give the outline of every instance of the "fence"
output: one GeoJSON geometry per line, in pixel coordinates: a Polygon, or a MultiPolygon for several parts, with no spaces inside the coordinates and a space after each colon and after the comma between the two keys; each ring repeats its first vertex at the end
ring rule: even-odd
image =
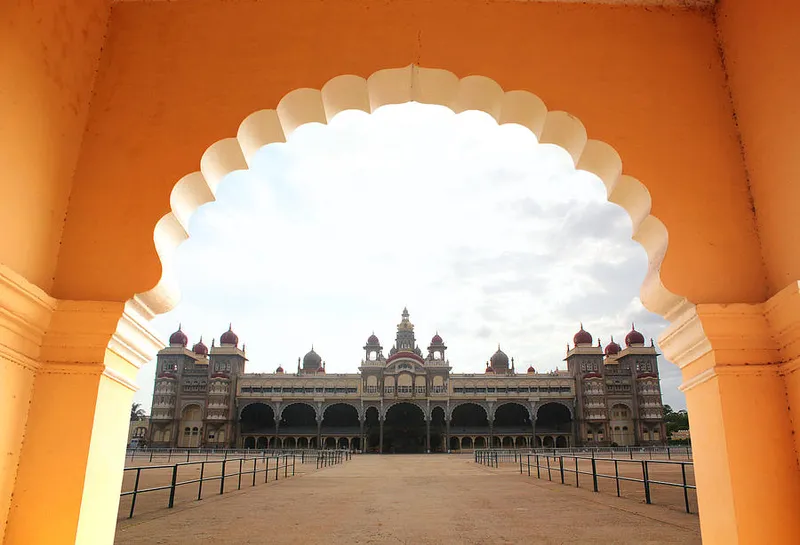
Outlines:
{"type": "Polygon", "coordinates": [[[687,460],[692,460],[692,448],[688,446],[673,446],[671,447],[583,447],[526,449],[522,451],[537,454],[549,454],[553,456],[564,455],[581,455],[599,458],[622,459],[626,458],[630,460],[636,459],[669,460],[685,458],[687,460]]]}
{"type": "MultiPolygon", "coordinates": [[[[223,494],[226,490],[226,480],[230,488],[231,479],[235,479],[236,490],[241,490],[243,479],[253,487],[263,473],[263,482],[294,476],[296,471],[296,465],[302,458],[309,462],[315,461],[317,469],[341,463],[352,458],[350,452],[339,450],[324,450],[299,453],[283,453],[269,455],[265,452],[253,453],[238,457],[229,457],[230,451],[218,452],[223,458],[198,461],[178,462],[166,465],[152,465],[124,468],[123,483],[126,476],[133,476],[133,490],[122,491],[120,495],[121,499],[130,496],[131,500],[128,518],[133,518],[135,511],[138,497],[143,494],[164,491],[169,492],[166,508],[173,508],[176,500],[176,491],[181,487],[197,484],[196,500],[202,500],[204,490],[209,491],[205,483],[220,482],[216,493],[223,494]],[[157,481],[154,486],[140,488],[143,480],[157,481]],[[179,480],[180,473],[196,475],[199,469],[199,476],[179,480]],[[169,477],[169,483],[159,484],[159,477],[169,477]]],[[[192,454],[199,454],[194,450],[192,454]]],[[[215,453],[202,453],[211,455],[215,453]]],[[[182,458],[186,453],[181,453],[182,458]]]]}
{"type": "Polygon", "coordinates": [[[692,459],[691,447],[577,447],[553,449],[554,448],[518,449],[507,448],[476,449],[473,453],[486,452],[494,452],[500,462],[519,462],[519,457],[529,454],[535,454],[557,456],[561,455],[570,456],[583,456],[601,459],[620,459],[639,460],[644,459],[655,460],[692,459]]]}
{"type": "Polygon", "coordinates": [[[126,454],[126,462],[147,459],[149,464],[156,460],[166,460],[167,464],[175,460],[182,460],[186,462],[193,460],[203,460],[208,461],[214,458],[228,459],[241,457],[248,458],[255,457],[262,458],[266,456],[271,457],[278,455],[290,454],[295,455],[300,463],[306,463],[306,460],[314,461],[319,450],[313,449],[214,449],[160,448],[151,449],[127,449],[126,454]]]}
{"type": "Polygon", "coordinates": [[[591,476],[593,492],[599,492],[599,479],[607,479],[615,481],[617,498],[621,496],[620,489],[620,482],[641,483],[646,504],[652,504],[651,489],[653,485],[682,489],[685,512],[691,513],[689,490],[696,491],[696,486],[687,481],[687,467],[694,471],[692,462],[663,460],[637,460],[564,455],[537,454],[533,453],[518,457],[520,474],[527,472],[527,476],[532,476],[532,468],[536,469],[536,477],[541,479],[544,469],[548,480],[553,481],[553,473],[566,485],[566,476],[571,473],[575,475],[575,486],[580,488],[580,475],[591,476]],[[651,478],[651,471],[657,467],[666,467],[674,470],[679,467],[681,475],[680,483],[651,478]],[[641,469],[641,478],[620,474],[620,466],[641,469]],[[598,471],[598,464],[613,464],[614,474],[605,474],[598,471]],[[590,464],[591,470],[581,469],[581,461],[585,467],[590,464]]]}

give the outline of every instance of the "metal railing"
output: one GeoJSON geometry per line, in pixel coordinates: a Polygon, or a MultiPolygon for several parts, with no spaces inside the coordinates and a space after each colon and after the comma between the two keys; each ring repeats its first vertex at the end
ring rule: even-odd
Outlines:
{"type": "Polygon", "coordinates": [[[654,460],[663,459],[670,461],[675,458],[681,458],[692,459],[692,448],[688,446],[663,447],[583,447],[522,449],[522,451],[537,454],[549,454],[553,456],[564,455],[580,455],[598,458],[623,459],[640,459],[645,458],[654,460]]]}
{"type": "Polygon", "coordinates": [[[560,478],[561,484],[566,484],[566,474],[575,474],[575,486],[580,488],[580,475],[591,476],[593,492],[599,492],[598,479],[615,480],[617,497],[621,497],[620,482],[641,483],[646,504],[652,504],[651,489],[653,485],[677,488],[682,488],[685,511],[691,513],[689,494],[689,490],[696,490],[696,486],[687,483],[687,466],[693,470],[693,463],[686,461],[654,460],[636,460],[567,455],[560,454],[556,455],[531,453],[520,457],[519,462],[520,474],[524,474],[527,469],[527,476],[532,476],[532,468],[535,469],[536,477],[541,479],[544,471],[548,480],[553,481],[553,473],[556,473],[556,479],[560,478]],[[654,466],[680,467],[682,479],[680,483],[658,480],[650,477],[650,470],[654,466]],[[636,466],[641,469],[641,478],[620,475],[620,464],[624,467],[636,466]],[[613,464],[614,468],[614,475],[598,472],[598,463],[613,464]],[[591,471],[581,469],[579,463],[582,459],[591,463],[591,471]]]}
{"type": "Polygon", "coordinates": [[[218,494],[224,494],[226,479],[238,478],[237,490],[241,489],[243,476],[252,477],[251,487],[256,485],[257,475],[263,473],[265,484],[274,474],[274,480],[278,480],[282,472],[284,478],[295,475],[296,456],[292,454],[282,454],[273,456],[257,456],[193,462],[180,462],[169,465],[157,465],[125,468],[124,473],[135,473],[133,490],[121,492],[120,497],[132,496],[128,518],[132,518],[135,511],[137,497],[142,494],[165,490],[169,490],[169,496],[167,508],[173,508],[175,503],[175,494],[178,487],[185,486],[197,483],[197,500],[202,499],[204,483],[219,481],[218,494]],[[171,470],[171,478],[169,484],[144,488],[139,488],[142,475],[148,472],[154,472],[160,470],[171,470]],[[195,467],[200,466],[200,477],[178,482],[179,468],[195,467]],[[211,476],[207,475],[206,467],[220,465],[220,474],[211,476]]]}
{"type": "Polygon", "coordinates": [[[352,458],[352,453],[347,450],[322,450],[316,451],[317,455],[316,462],[317,469],[318,469],[332,465],[339,464],[352,458]]]}
{"type": "Polygon", "coordinates": [[[489,467],[499,467],[500,458],[505,455],[497,451],[487,449],[483,449],[474,451],[474,457],[476,463],[480,463],[489,467]]]}
{"type": "Polygon", "coordinates": [[[317,449],[211,449],[189,448],[143,448],[139,449],[127,449],[126,454],[126,461],[132,461],[147,459],[150,464],[155,459],[166,459],[167,463],[180,460],[187,462],[194,460],[203,460],[208,461],[216,457],[221,457],[225,459],[244,457],[248,458],[292,454],[298,457],[301,463],[305,463],[306,459],[312,461],[316,459],[317,449]]]}

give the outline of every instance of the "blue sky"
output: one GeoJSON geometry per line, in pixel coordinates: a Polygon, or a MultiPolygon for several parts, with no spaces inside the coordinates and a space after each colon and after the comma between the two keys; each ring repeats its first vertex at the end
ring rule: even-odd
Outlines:
{"type": "MultiPolygon", "coordinates": [[[[357,372],[366,339],[374,330],[388,352],[403,307],[408,306],[420,346],[424,349],[437,330],[445,340],[453,372],[481,372],[499,343],[523,372],[531,363],[538,370],[564,368],[565,349],[580,323],[605,345],[612,335],[620,343],[634,321],[647,338],[657,338],[667,323],[643,308],[637,295],[648,265],[645,251],[631,239],[631,221],[624,210],[606,201],[604,185],[594,175],[575,170],[566,152],[552,145],[539,145],[528,129],[512,125],[498,126],[491,117],[477,111],[457,115],[440,106],[410,104],[383,107],[373,114],[343,112],[327,126],[315,124],[300,127],[286,144],[273,144],[260,150],[250,171],[231,174],[220,185],[216,202],[203,206],[192,219],[190,239],[177,250],[183,299],[178,307],[153,322],[165,339],[181,322],[193,344],[202,336],[207,345],[231,324],[247,348],[249,372],[272,372],[280,363],[290,373],[312,345],[326,361],[328,372],[357,372]]],[[[660,367],[665,404],[685,408],[678,368],[661,358],[660,367]]],[[[154,362],[142,367],[136,400],[150,408],[154,362]]]]}

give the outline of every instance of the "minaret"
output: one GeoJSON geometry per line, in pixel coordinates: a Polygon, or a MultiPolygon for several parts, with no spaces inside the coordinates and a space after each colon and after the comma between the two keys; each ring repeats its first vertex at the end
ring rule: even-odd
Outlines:
{"type": "Polygon", "coordinates": [[[409,313],[407,308],[403,308],[401,323],[397,325],[396,349],[399,353],[400,351],[415,352],[416,344],[414,333],[414,326],[409,320],[409,313]]]}

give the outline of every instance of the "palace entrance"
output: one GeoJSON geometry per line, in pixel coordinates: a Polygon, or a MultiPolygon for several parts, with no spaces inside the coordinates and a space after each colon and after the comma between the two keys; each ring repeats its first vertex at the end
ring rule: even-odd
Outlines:
{"type": "Polygon", "coordinates": [[[423,410],[411,403],[400,403],[390,407],[386,414],[384,430],[383,453],[424,453],[426,432],[423,410]]]}

